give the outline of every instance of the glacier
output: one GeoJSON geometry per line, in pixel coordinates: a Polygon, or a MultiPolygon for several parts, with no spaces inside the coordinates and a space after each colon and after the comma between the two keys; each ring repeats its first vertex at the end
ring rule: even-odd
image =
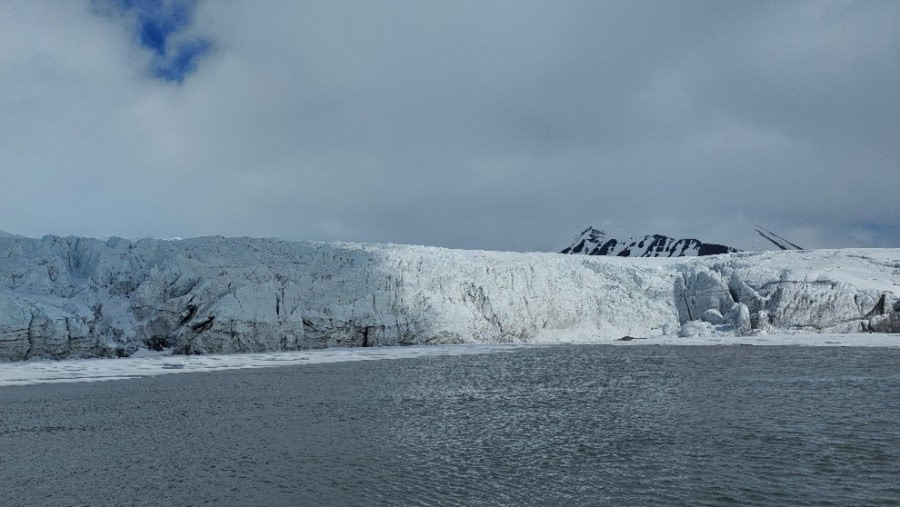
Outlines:
{"type": "Polygon", "coordinates": [[[900,249],[857,249],[740,253],[702,257],[670,258],[633,258],[534,253],[471,251],[408,245],[296,242],[275,239],[208,237],[181,240],[59,237],[30,238],[0,233],[0,359],[123,357],[142,350],[163,350],[178,354],[257,352],[325,348],[474,343],[509,343],[606,342],[628,336],[686,338],[810,332],[819,333],[900,332],[900,249]]]}

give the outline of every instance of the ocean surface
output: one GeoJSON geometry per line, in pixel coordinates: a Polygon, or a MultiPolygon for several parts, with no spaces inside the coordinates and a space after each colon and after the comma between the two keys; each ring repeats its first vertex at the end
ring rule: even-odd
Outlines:
{"type": "Polygon", "coordinates": [[[524,348],[490,354],[441,356],[173,375],[94,383],[25,385],[0,388],[0,501],[2,505],[874,505],[900,504],[900,349],[839,347],[681,346],[624,347],[589,345],[524,348]]]}

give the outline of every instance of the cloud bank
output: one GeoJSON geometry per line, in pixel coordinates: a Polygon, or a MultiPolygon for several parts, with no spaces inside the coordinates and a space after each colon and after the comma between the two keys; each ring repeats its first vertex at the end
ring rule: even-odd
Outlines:
{"type": "Polygon", "coordinates": [[[225,1],[65,1],[0,2],[0,229],[27,235],[149,236],[244,235],[298,239],[394,242],[505,250],[558,250],[590,223],[622,236],[657,232],[748,248],[762,247],[747,221],[759,222],[806,247],[900,246],[900,94],[900,5],[896,2],[603,2],[225,1]]]}

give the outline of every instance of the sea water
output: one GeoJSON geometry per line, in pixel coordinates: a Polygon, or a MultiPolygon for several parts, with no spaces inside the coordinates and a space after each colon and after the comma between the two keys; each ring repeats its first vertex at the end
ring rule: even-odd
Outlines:
{"type": "Polygon", "coordinates": [[[832,347],[684,346],[619,347],[598,345],[525,348],[500,353],[310,365],[165,376],[89,384],[36,385],[0,388],[0,503],[7,505],[719,505],[890,505],[900,503],[900,349],[832,347]]]}

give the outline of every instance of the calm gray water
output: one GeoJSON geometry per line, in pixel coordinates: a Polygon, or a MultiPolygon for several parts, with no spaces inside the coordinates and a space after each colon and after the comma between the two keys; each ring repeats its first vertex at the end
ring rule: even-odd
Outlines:
{"type": "Polygon", "coordinates": [[[521,350],[510,353],[330,364],[169,376],[103,383],[0,388],[0,505],[623,505],[895,505],[900,503],[900,350],[867,348],[598,346],[572,346],[521,350]]]}

